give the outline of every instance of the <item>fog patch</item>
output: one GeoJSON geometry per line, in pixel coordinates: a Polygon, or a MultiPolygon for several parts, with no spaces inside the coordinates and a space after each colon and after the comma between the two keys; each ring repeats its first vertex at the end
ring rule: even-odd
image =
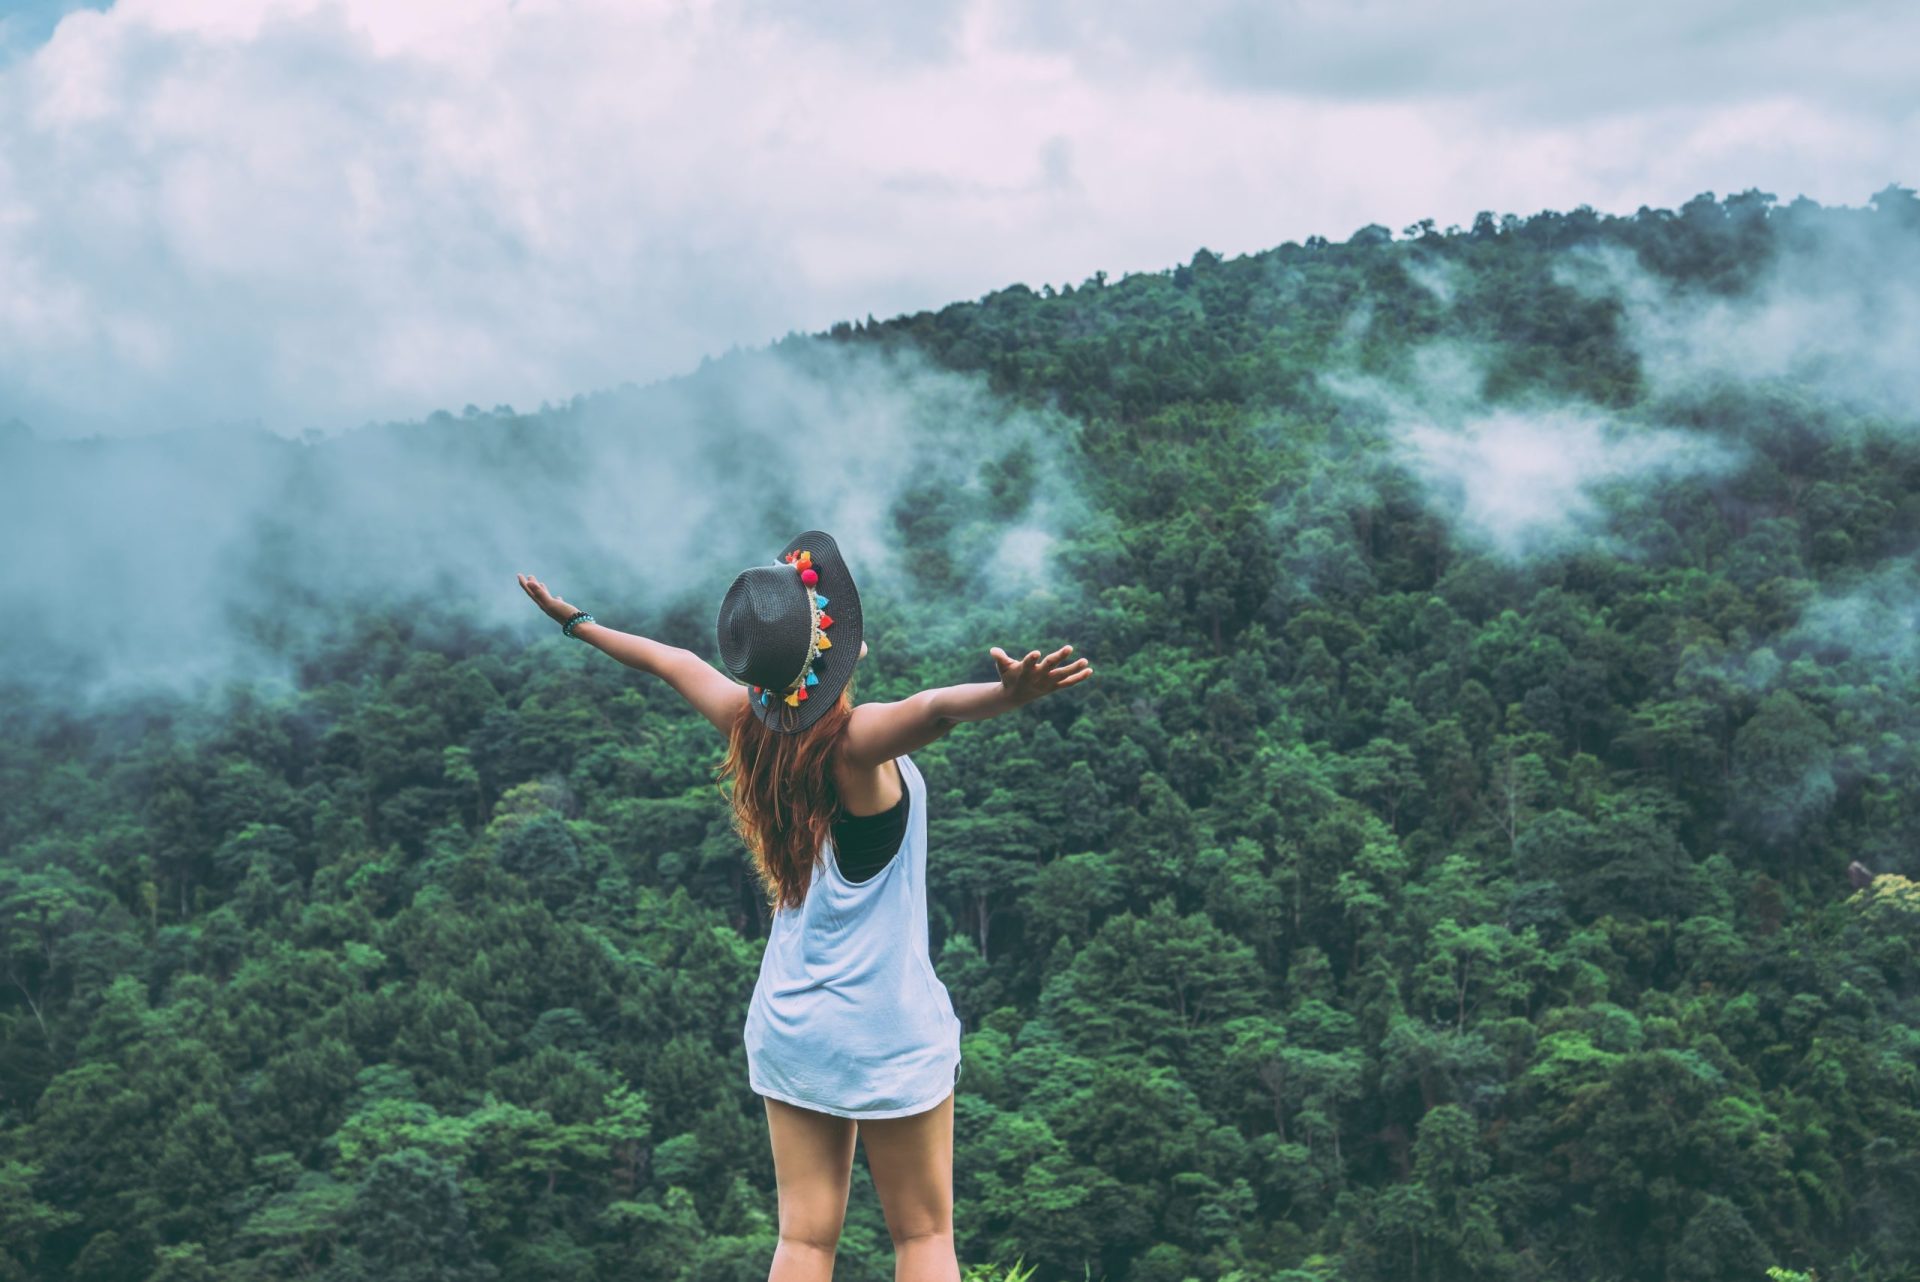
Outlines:
{"type": "Polygon", "coordinates": [[[1027,523],[1008,529],[1001,538],[992,560],[992,575],[1006,584],[1016,584],[1030,589],[1044,586],[1048,580],[1052,554],[1059,540],[1058,533],[1039,524],[1027,523]]]}
{"type": "Polygon", "coordinates": [[[1607,245],[1573,252],[1555,266],[1556,279],[1591,296],[1612,297],[1621,303],[1629,341],[1656,398],[1782,381],[1815,394],[1830,405],[1920,426],[1920,234],[1889,216],[1832,209],[1779,228],[1774,259],[1749,289],[1730,295],[1679,282],[1646,270],[1629,250],[1607,245]]]}
{"type": "Polygon", "coordinates": [[[1631,420],[1594,406],[1574,402],[1527,405],[1490,405],[1481,395],[1485,360],[1463,344],[1432,344],[1415,352],[1411,377],[1399,383],[1342,373],[1323,377],[1322,383],[1337,395],[1378,415],[1394,458],[1421,482],[1427,502],[1465,544],[1512,562],[1595,549],[1630,560],[1640,555],[1636,547],[1609,531],[1611,512],[1650,485],[1678,478],[1723,471],[1738,463],[1738,451],[1696,434],[1631,420]]]}
{"type": "MultiPolygon", "coordinates": [[[[196,697],[217,682],[295,682],[299,663],[348,617],[386,615],[416,627],[533,637],[550,628],[515,582],[524,571],[613,628],[658,634],[707,654],[712,648],[712,613],[732,576],[749,563],[774,561],[787,540],[808,527],[831,532],[853,567],[869,617],[883,618],[891,598],[925,592],[900,536],[898,504],[911,487],[962,493],[978,488],[981,468],[1018,450],[1028,456],[1023,489],[1003,501],[1008,575],[979,574],[972,600],[1028,594],[1046,570],[1045,554],[1080,502],[1046,445],[1060,428],[993,395],[983,376],[942,370],[912,351],[805,340],[724,359],[671,383],[616,389],[525,416],[505,407],[296,440],[249,428],[179,431],[121,440],[42,441],[19,427],[0,433],[0,540],[12,553],[0,568],[10,625],[0,632],[0,659],[16,688],[55,689],[66,705],[154,688],[196,697]]],[[[953,535],[975,547],[984,518],[965,507],[953,535]]]]}
{"type": "MultiPolygon", "coordinates": [[[[1693,643],[1683,657],[1675,677],[1676,690],[1718,707],[1757,710],[1781,692],[1792,693],[1833,728],[1831,753],[1817,752],[1798,777],[1789,778],[1766,792],[1770,810],[1763,832],[1789,832],[1823,811],[1833,794],[1889,794],[1907,788],[1920,762],[1920,570],[1911,558],[1904,558],[1853,574],[1823,590],[1811,590],[1795,624],[1759,645],[1693,643]]],[[[1860,844],[1851,852],[1876,869],[1911,868],[1916,833],[1884,825],[1862,825],[1853,831],[1860,844]]]]}
{"type": "Polygon", "coordinates": [[[1466,269],[1451,261],[1427,255],[1409,253],[1401,265],[1410,280],[1428,293],[1443,307],[1451,307],[1466,275],[1466,269]]]}

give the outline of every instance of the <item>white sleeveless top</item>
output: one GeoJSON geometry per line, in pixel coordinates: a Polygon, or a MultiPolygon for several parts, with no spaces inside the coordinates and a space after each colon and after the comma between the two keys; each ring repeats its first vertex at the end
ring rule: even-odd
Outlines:
{"type": "Polygon", "coordinates": [[[851,883],[842,876],[828,836],[802,907],[776,910],[742,1036],[754,1092],[813,1110],[854,1118],[887,1118],[915,1114],[936,1107],[955,1087],[959,1077],[961,1023],[930,961],[926,883],[927,847],[927,792],[924,779],[908,756],[897,757],[911,812],[903,845],[883,869],[862,883],[851,883]]]}

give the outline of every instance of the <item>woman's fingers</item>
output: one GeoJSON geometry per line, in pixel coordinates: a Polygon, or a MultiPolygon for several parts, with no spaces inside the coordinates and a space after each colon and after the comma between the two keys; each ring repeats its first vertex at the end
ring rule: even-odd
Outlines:
{"type": "Polygon", "coordinates": [[[546,586],[534,576],[526,574],[516,575],[523,589],[532,600],[544,609],[548,603],[554,599],[546,586]]]}
{"type": "Polygon", "coordinates": [[[1030,651],[1016,662],[999,646],[990,647],[990,652],[999,666],[1003,679],[1010,676],[1014,681],[1028,684],[1043,693],[1059,689],[1091,675],[1090,661],[1085,656],[1063,662],[1074,649],[1069,643],[1048,655],[1037,649],[1030,651]]]}

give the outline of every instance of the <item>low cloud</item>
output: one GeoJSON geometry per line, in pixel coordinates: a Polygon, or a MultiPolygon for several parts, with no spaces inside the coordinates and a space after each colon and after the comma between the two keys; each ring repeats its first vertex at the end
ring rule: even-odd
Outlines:
{"type": "Polygon", "coordinates": [[[424,607],[434,625],[529,632],[546,626],[513,577],[525,571],[611,626],[650,633],[669,616],[691,631],[676,642],[711,650],[711,613],[734,572],[775,555],[790,536],[810,527],[832,532],[856,572],[869,618],[883,623],[890,601],[924,592],[919,567],[901,544],[896,509],[915,487],[978,493],[983,465],[1021,454],[1028,484],[1008,501],[1004,533],[993,520],[954,532],[1007,563],[969,583],[969,599],[1022,598],[1038,588],[1053,541],[1083,515],[1045,440],[1059,429],[994,397],[981,377],[936,369],[910,351],[811,343],[726,359],[687,379],[580,399],[538,419],[475,413],[294,440],[247,428],[161,433],[131,440],[41,441],[20,429],[0,434],[0,594],[15,603],[15,622],[0,639],[0,663],[17,686],[59,683],[65,706],[158,687],[185,693],[226,679],[284,681],[343,618],[362,608],[397,616],[424,607]],[[93,625],[72,627],[74,601],[112,605],[93,625]]]}
{"type": "MultiPolygon", "coordinates": [[[[1728,648],[1697,641],[1684,656],[1676,674],[1677,688],[1721,706],[1739,702],[1755,708],[1773,691],[1789,691],[1810,706],[1834,731],[1833,752],[1818,754],[1804,778],[1769,795],[1763,831],[1792,831],[1802,820],[1822,812],[1837,790],[1881,793],[1906,789],[1920,763],[1920,594],[1920,563],[1906,556],[1847,574],[1809,597],[1794,625],[1760,645],[1728,648]]],[[[1878,870],[1910,866],[1919,832],[1881,825],[1861,825],[1852,831],[1857,845],[1847,852],[1878,870]]]]}
{"type": "Polygon", "coordinates": [[[1446,427],[1411,414],[1401,421],[1402,440],[1415,468],[1434,492],[1436,504],[1462,527],[1511,559],[1558,552],[1597,540],[1615,555],[1631,556],[1631,548],[1608,540],[1605,530],[1607,516],[1596,491],[1611,485],[1637,485],[1662,477],[1712,470],[1715,451],[1677,431],[1628,427],[1592,411],[1565,407],[1537,412],[1495,410],[1446,427]]]}
{"type": "Polygon", "coordinates": [[[1730,294],[1681,283],[1647,270],[1630,251],[1611,245],[1571,255],[1558,267],[1558,279],[1591,294],[1619,299],[1628,337],[1655,396],[1682,396],[1775,381],[1789,382],[1830,405],[1920,426],[1920,220],[1903,225],[1895,217],[1858,210],[1834,210],[1812,215],[1781,234],[1773,256],[1750,286],[1730,294]]]}
{"type": "Polygon", "coordinates": [[[1890,715],[1920,727],[1920,711],[1911,694],[1920,678],[1920,564],[1904,557],[1851,573],[1808,599],[1794,624],[1762,645],[1732,656],[1703,646],[1681,666],[1682,684],[1723,683],[1757,695],[1777,687],[1803,692],[1837,688],[1845,693],[1844,703],[1876,722],[1890,715]],[[1867,681],[1836,680],[1836,672],[1850,670],[1867,681]]]}
{"type": "Polygon", "coordinates": [[[1403,268],[1410,279],[1429,294],[1443,307],[1451,307],[1468,269],[1447,259],[1413,252],[1409,252],[1403,263],[1403,268]]]}
{"type": "Polygon", "coordinates": [[[1647,487],[1672,478],[1720,472],[1739,463],[1739,452],[1699,435],[1631,420],[1587,404],[1493,405],[1483,399],[1484,359],[1469,346],[1441,343],[1417,350],[1409,379],[1394,383],[1347,374],[1328,375],[1322,381],[1332,392],[1376,417],[1397,461],[1420,480],[1428,502],[1466,546],[1515,562],[1591,548],[1631,559],[1640,553],[1608,529],[1614,506],[1647,487]]]}

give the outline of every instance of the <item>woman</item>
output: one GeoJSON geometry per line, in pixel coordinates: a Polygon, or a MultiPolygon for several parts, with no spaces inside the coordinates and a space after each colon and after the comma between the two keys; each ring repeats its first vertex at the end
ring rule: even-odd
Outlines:
{"type": "Polygon", "coordinates": [[[725,676],[693,652],[604,627],[525,574],[520,586],[568,632],[631,666],[663,677],[729,738],[719,775],[728,782],[734,825],[748,847],[774,913],[744,1032],[751,1087],[764,1097],[778,1185],[779,1239],[769,1282],[829,1280],[846,1205],[856,1136],[864,1137],[871,1172],[896,1251],[896,1282],[959,1282],[952,1226],[953,1091],[960,1072],[960,1023],[929,959],[926,899],[927,785],[908,754],[942,737],[959,722],[987,720],[1091,676],[1086,658],[1065,662],[1072,646],[1015,660],[993,646],[998,680],[925,690],[895,703],[853,704],[853,666],[867,653],[858,589],[832,537],[816,529],[794,538],[774,562],[741,571],[722,602],[716,629],[725,676]]]}

